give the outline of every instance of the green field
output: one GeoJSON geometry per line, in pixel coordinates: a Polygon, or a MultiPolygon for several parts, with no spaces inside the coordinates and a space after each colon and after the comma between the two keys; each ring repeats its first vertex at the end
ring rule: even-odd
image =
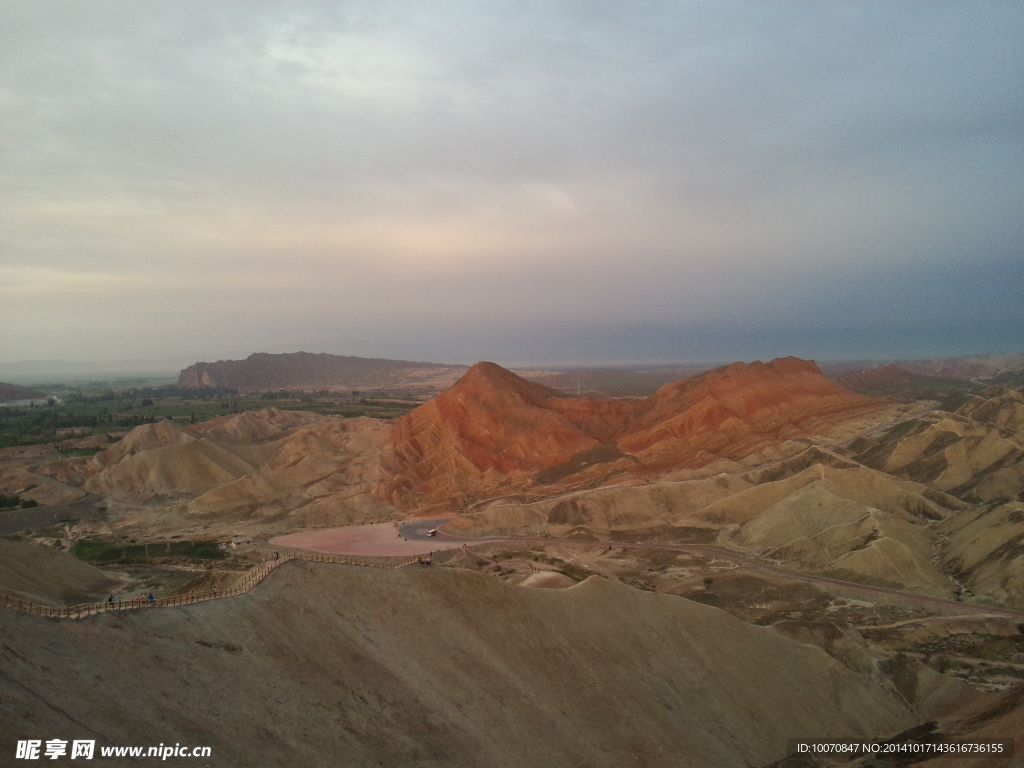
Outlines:
{"type": "Polygon", "coordinates": [[[220,560],[226,557],[225,552],[219,549],[215,541],[171,541],[142,544],[123,544],[100,539],[83,539],[76,544],[71,551],[73,555],[84,561],[94,565],[129,564],[145,564],[168,560],[220,560]]]}

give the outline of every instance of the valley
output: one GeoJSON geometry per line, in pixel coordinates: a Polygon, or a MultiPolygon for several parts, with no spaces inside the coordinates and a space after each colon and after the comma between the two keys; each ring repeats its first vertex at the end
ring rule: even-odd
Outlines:
{"type": "Polygon", "coordinates": [[[156,593],[159,599],[231,589],[274,553],[323,551],[388,559],[423,552],[433,563],[395,570],[288,561],[243,595],[76,620],[49,620],[6,610],[0,632],[13,698],[0,711],[0,724],[19,734],[31,720],[65,732],[155,734],[148,722],[173,722],[173,738],[213,744],[239,766],[259,754],[349,749],[354,766],[386,759],[397,765],[481,764],[515,751],[487,723],[517,700],[504,728],[533,733],[515,761],[576,765],[563,745],[566,728],[576,734],[591,765],[656,764],[670,750],[682,765],[785,766],[785,739],[801,734],[882,738],[931,722],[930,738],[1013,732],[1024,712],[1017,698],[1024,671],[1024,394],[1007,385],[956,387],[941,401],[852,393],[807,361],[787,357],[767,363],[731,364],[662,385],[649,397],[578,396],[528,380],[493,363],[476,363],[437,396],[379,418],[238,395],[238,406],[205,419],[160,418],[131,428],[0,449],[0,492],[22,503],[0,513],[0,594],[51,607],[156,593]],[[81,682],[59,711],[33,704],[56,695],[52,675],[40,675],[37,663],[75,681],[85,667],[105,681],[104,710],[92,711],[81,682]],[[144,652],[162,660],[145,690],[113,667],[140,664],[144,652]],[[185,712],[215,711],[242,739],[225,739],[185,712]],[[217,689],[227,673],[245,692],[245,705],[231,705],[217,689]],[[189,670],[190,689],[171,693],[174,669],[189,670]],[[316,662],[300,649],[324,646],[339,656],[316,662]]]}

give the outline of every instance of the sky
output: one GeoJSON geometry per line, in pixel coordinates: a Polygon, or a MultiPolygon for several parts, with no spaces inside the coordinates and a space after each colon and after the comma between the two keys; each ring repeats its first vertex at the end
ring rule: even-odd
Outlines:
{"type": "Polygon", "coordinates": [[[931,357],[1024,350],[1024,6],[1018,2],[607,2],[544,0],[410,3],[189,0],[5,0],[0,5],[0,365],[27,360],[205,360],[299,350],[446,362],[589,363],[762,359],[791,354],[825,360],[931,357]]]}

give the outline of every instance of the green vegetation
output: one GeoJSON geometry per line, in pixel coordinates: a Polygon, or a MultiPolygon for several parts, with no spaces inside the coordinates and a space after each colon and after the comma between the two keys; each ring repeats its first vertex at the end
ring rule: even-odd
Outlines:
{"type": "Polygon", "coordinates": [[[94,565],[129,564],[149,564],[155,562],[170,560],[220,560],[226,558],[226,553],[220,549],[215,541],[169,541],[141,544],[121,543],[100,539],[83,539],[75,544],[71,551],[78,558],[94,565]]]}
{"type": "Polygon", "coordinates": [[[73,456],[91,456],[103,449],[102,447],[98,446],[93,447],[73,448],[59,448],[58,450],[62,455],[73,456]]]}
{"type": "Polygon", "coordinates": [[[564,563],[555,570],[576,582],[582,582],[594,574],[589,570],[571,563],[564,563]]]}
{"type": "Polygon", "coordinates": [[[38,506],[38,502],[30,499],[23,499],[17,495],[8,496],[0,493],[0,509],[12,509],[18,507],[25,509],[33,508],[38,506]]]}
{"type": "MultiPolygon", "coordinates": [[[[417,401],[398,399],[376,392],[346,393],[277,391],[269,393],[241,394],[233,390],[217,389],[192,390],[175,385],[116,389],[99,381],[86,386],[43,387],[53,395],[45,401],[34,402],[27,406],[0,407],[0,447],[50,443],[118,430],[125,430],[164,419],[171,419],[186,424],[194,424],[214,418],[272,406],[285,410],[298,410],[348,417],[397,418],[418,405],[417,401]]],[[[61,451],[67,455],[90,455],[100,449],[72,448],[61,451]]]]}

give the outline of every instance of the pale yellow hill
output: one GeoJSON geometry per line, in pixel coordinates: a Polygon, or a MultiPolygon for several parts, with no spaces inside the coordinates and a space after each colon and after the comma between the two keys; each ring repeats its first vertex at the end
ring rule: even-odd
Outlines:
{"type": "Polygon", "coordinates": [[[87,481],[84,487],[89,491],[153,493],[180,491],[201,491],[229,482],[254,471],[254,467],[242,458],[211,441],[204,438],[162,448],[136,453],[107,466],[104,470],[87,481]]]}
{"type": "Polygon", "coordinates": [[[192,428],[194,432],[202,434],[210,439],[220,442],[255,442],[279,438],[295,428],[318,421],[321,417],[311,413],[292,411],[282,411],[276,408],[267,408],[256,412],[248,411],[235,415],[221,417],[203,423],[192,428]]]}
{"type": "MultiPolygon", "coordinates": [[[[842,491],[823,478],[804,486],[769,507],[741,526],[733,538],[738,542],[786,565],[817,571],[860,582],[951,594],[956,586],[936,570],[930,561],[934,550],[935,536],[913,516],[896,505],[891,513],[839,495],[842,491]]],[[[856,470],[840,470],[839,476],[856,470]]]]}
{"type": "Polygon", "coordinates": [[[7,684],[0,705],[0,730],[14,740],[49,732],[67,738],[99,738],[99,745],[172,743],[211,745],[216,765],[228,768],[260,765],[509,768],[620,768],[625,765],[736,768],[768,764],[785,756],[786,738],[802,732],[821,737],[868,737],[900,731],[917,723],[899,695],[883,681],[855,673],[814,645],[799,643],[772,629],[743,623],[725,612],[672,596],[641,592],[597,578],[569,589],[521,589],[478,574],[426,567],[393,571],[291,562],[247,596],[181,608],[57,624],[20,615],[6,616],[0,659],[7,684]]]}
{"type": "Polygon", "coordinates": [[[138,453],[191,442],[197,438],[175,422],[168,420],[162,420],[151,424],[144,424],[131,430],[126,436],[109,448],[96,454],[93,459],[94,469],[99,469],[119,462],[138,453]]]}
{"type": "Polygon", "coordinates": [[[961,415],[967,416],[974,420],[1013,430],[1019,432],[1024,431],[1024,393],[1019,390],[1004,390],[997,388],[983,391],[980,396],[969,396],[968,402],[955,411],[961,415]]]}
{"type": "Polygon", "coordinates": [[[971,589],[980,597],[1019,608],[1024,608],[1024,503],[1015,501],[994,506],[982,506],[959,515],[946,521],[937,529],[939,533],[950,536],[945,548],[944,563],[958,573],[964,574],[971,589]]]}
{"type": "Polygon", "coordinates": [[[571,579],[563,574],[552,571],[542,571],[530,575],[525,579],[519,583],[519,586],[532,588],[545,589],[564,589],[574,586],[575,582],[571,579]]]}
{"type": "Polygon", "coordinates": [[[929,484],[942,491],[955,491],[958,487],[969,483],[984,472],[989,471],[1015,457],[1020,458],[1024,453],[1017,442],[1001,437],[996,430],[973,428],[962,440],[952,445],[943,452],[949,466],[929,484]]]}
{"type": "Polygon", "coordinates": [[[852,551],[838,558],[822,571],[828,575],[844,580],[910,590],[940,596],[950,597],[956,593],[956,585],[936,570],[925,556],[929,550],[932,541],[916,539],[909,530],[904,536],[890,535],[872,541],[863,548],[852,551]]]}
{"type": "Polygon", "coordinates": [[[534,535],[545,533],[561,537],[574,529],[585,528],[598,537],[612,537],[656,529],[690,527],[712,529],[699,515],[700,510],[712,502],[749,487],[749,482],[737,475],[723,475],[687,481],[658,483],[646,486],[605,488],[529,504],[512,504],[496,506],[481,512],[460,516],[447,524],[445,530],[454,534],[475,536],[503,534],[512,535],[534,535]]]}
{"type": "Polygon", "coordinates": [[[76,501],[85,495],[82,489],[61,481],[43,473],[47,467],[26,466],[7,462],[0,464],[0,493],[16,495],[25,500],[35,501],[39,504],[58,504],[76,501]]]}
{"type": "Polygon", "coordinates": [[[1017,461],[1009,466],[990,472],[976,482],[972,490],[972,495],[980,500],[989,501],[996,501],[1012,499],[1024,492],[1024,461],[1017,461]]]}
{"type": "Polygon", "coordinates": [[[391,518],[391,508],[372,493],[380,475],[380,450],[386,438],[386,428],[373,419],[334,419],[304,426],[264,446],[266,460],[251,473],[211,489],[187,504],[188,512],[211,521],[248,521],[275,531],[288,526],[339,525],[391,518]]]}
{"type": "Polygon", "coordinates": [[[941,519],[948,515],[951,509],[965,507],[958,499],[935,494],[922,484],[897,479],[880,472],[857,466],[838,468],[815,464],[791,477],[773,482],[766,482],[707,506],[702,513],[704,519],[713,524],[736,524],[749,520],[811,483],[827,481],[837,496],[890,513],[908,521],[916,519],[922,522],[931,519],[941,519]]]}
{"type": "Polygon", "coordinates": [[[1012,499],[1024,490],[1024,435],[1019,430],[1024,420],[1024,395],[1021,391],[990,388],[977,395],[968,396],[967,401],[953,413],[938,411],[900,425],[878,438],[859,441],[850,447],[857,460],[871,467],[905,478],[925,483],[933,488],[969,501],[995,501],[1012,499]]]}
{"type": "Polygon", "coordinates": [[[118,504],[111,513],[114,526],[154,531],[201,530],[207,535],[247,530],[273,532],[311,525],[338,525],[394,518],[394,510],[373,493],[381,477],[380,458],[389,427],[380,421],[365,418],[351,419],[269,409],[219,418],[184,430],[169,421],[137,428],[95,463],[95,474],[86,481],[86,490],[108,493],[118,504]],[[138,506],[152,501],[159,494],[172,494],[169,506],[138,506]]]}

